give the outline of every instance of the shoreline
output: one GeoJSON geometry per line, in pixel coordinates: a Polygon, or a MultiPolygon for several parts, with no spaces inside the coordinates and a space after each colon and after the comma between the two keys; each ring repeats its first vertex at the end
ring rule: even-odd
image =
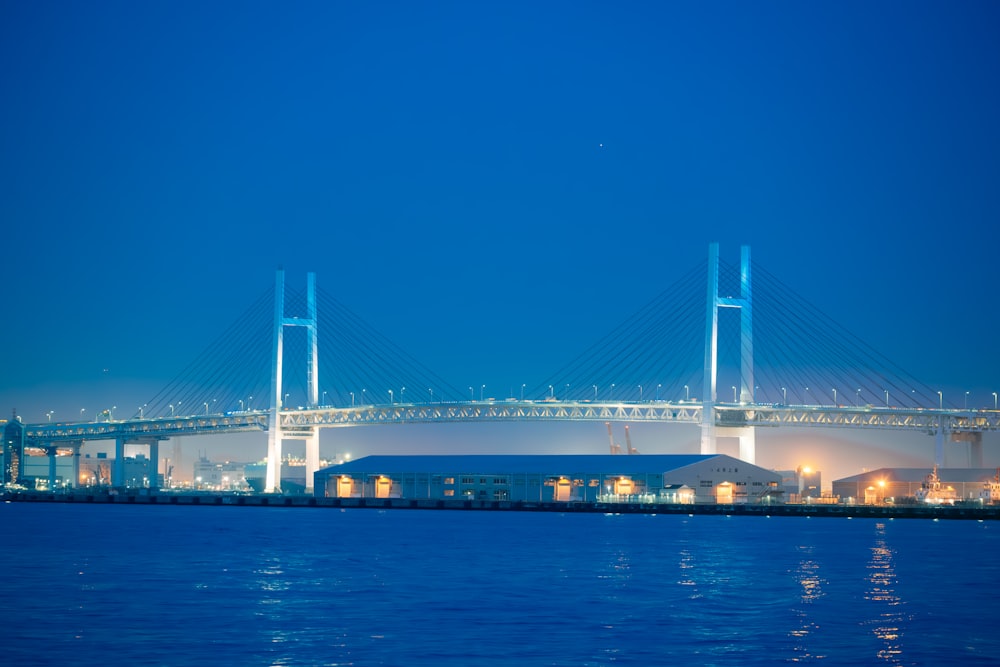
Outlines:
{"type": "Polygon", "coordinates": [[[691,505],[630,503],[498,501],[494,500],[373,498],[320,498],[306,495],[139,492],[135,493],[52,493],[17,491],[0,493],[0,499],[7,502],[110,504],[118,505],[267,507],[298,508],[501,511],[624,514],[667,514],[753,516],[765,517],[780,516],[851,518],[980,520],[1000,520],[1000,506],[854,505],[812,504],[752,505],[742,504],[695,504],[691,505]]]}

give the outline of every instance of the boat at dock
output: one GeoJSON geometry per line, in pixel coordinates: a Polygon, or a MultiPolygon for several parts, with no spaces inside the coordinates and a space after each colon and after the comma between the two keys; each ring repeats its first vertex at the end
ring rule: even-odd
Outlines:
{"type": "Polygon", "coordinates": [[[914,495],[918,503],[937,505],[954,505],[957,500],[959,500],[958,495],[953,487],[943,485],[939,479],[937,466],[935,465],[931,472],[921,484],[921,488],[916,491],[914,495]]]}

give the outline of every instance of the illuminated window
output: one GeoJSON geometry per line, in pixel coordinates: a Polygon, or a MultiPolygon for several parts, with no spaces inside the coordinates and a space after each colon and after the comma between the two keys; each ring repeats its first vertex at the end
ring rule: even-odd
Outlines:
{"type": "Polygon", "coordinates": [[[455,481],[454,482],[454,477],[446,477],[444,480],[444,484],[447,485],[454,485],[455,481]]]}
{"type": "Polygon", "coordinates": [[[455,489],[448,489],[444,490],[444,496],[449,497],[454,496],[455,491],[453,490],[455,489]]]}

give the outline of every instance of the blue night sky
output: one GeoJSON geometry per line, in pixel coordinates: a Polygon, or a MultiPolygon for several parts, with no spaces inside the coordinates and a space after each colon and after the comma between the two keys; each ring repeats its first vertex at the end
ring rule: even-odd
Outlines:
{"type": "Polygon", "coordinates": [[[4,231],[0,273],[7,303],[1,336],[0,405],[32,422],[144,399],[159,390],[270,287],[280,264],[295,288],[314,270],[319,286],[454,386],[507,387],[539,383],[704,259],[709,242],[720,241],[723,256],[737,262],[739,244],[751,244],[754,260],[838,323],[927,383],[986,406],[999,386],[996,256],[1000,207],[1000,6],[993,2],[843,2],[503,3],[9,2],[0,3],[0,216],[4,231]]]}

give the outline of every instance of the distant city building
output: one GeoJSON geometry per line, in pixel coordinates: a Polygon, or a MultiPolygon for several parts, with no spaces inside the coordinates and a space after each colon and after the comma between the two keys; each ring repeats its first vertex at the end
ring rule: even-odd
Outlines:
{"type": "Polygon", "coordinates": [[[786,502],[795,503],[802,502],[806,499],[817,499],[821,497],[821,472],[806,466],[801,466],[795,470],[776,471],[782,478],[781,484],[786,502]]]}
{"type": "MultiPolygon", "coordinates": [[[[88,454],[81,456],[80,461],[79,486],[86,488],[111,486],[115,459],[110,457],[105,452],[98,452],[93,458],[88,454]]],[[[156,481],[149,478],[150,461],[146,455],[139,454],[132,457],[125,457],[123,466],[124,470],[123,486],[127,488],[149,488],[153,486],[159,487],[163,484],[158,473],[156,481]]]]}
{"type": "Polygon", "coordinates": [[[80,466],[80,477],[79,484],[83,487],[91,487],[110,486],[112,478],[113,460],[108,458],[106,452],[98,452],[93,459],[90,454],[85,454],[81,457],[80,466]]]}
{"type": "Polygon", "coordinates": [[[18,417],[14,416],[11,420],[4,423],[3,428],[3,448],[2,453],[3,475],[2,481],[4,485],[12,485],[23,484],[24,471],[23,467],[24,453],[24,426],[18,417]]]}
{"type": "Polygon", "coordinates": [[[235,462],[217,462],[201,457],[194,465],[193,469],[194,481],[193,487],[201,489],[227,491],[247,489],[247,485],[244,477],[246,464],[235,462]]]}
{"type": "Polygon", "coordinates": [[[630,456],[598,455],[489,455],[415,456],[370,456],[320,470],[315,474],[315,494],[322,497],[440,499],[462,499],[538,502],[751,503],[781,502],[780,475],[726,455],[652,455],[630,456]]]}

